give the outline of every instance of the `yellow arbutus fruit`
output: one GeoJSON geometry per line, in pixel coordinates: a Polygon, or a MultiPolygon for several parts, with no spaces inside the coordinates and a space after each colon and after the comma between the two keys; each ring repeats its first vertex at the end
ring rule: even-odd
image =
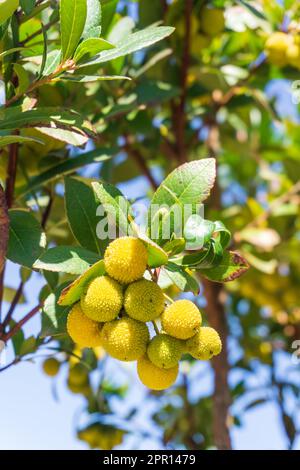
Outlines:
{"type": "Polygon", "coordinates": [[[131,361],[136,360],[145,353],[149,340],[149,332],[147,326],[143,323],[127,317],[121,319],[106,323],[103,327],[101,334],[102,344],[107,353],[108,353],[115,358],[122,361],[131,361]]]}
{"type": "Polygon", "coordinates": [[[155,390],[162,390],[166,389],[170,387],[175,383],[178,373],[179,368],[178,364],[172,368],[166,369],[160,368],[153,364],[146,355],[137,361],[137,369],[138,375],[141,381],[144,385],[150,389],[155,390]]]}
{"type": "Polygon", "coordinates": [[[166,369],[174,367],[177,365],[184,351],[184,343],[183,341],[173,337],[166,334],[160,334],[153,337],[151,340],[147,349],[147,353],[148,357],[154,365],[160,368],[166,368],[166,369]]]}
{"type": "Polygon", "coordinates": [[[87,317],[83,312],[79,304],[75,304],[68,315],[67,322],[67,329],[68,333],[73,341],[81,347],[87,347],[91,348],[96,347],[101,345],[100,333],[101,325],[87,317]]]}
{"type": "Polygon", "coordinates": [[[162,315],[162,326],[164,331],[168,334],[176,338],[184,340],[190,338],[196,334],[202,322],[201,314],[197,306],[192,302],[188,300],[183,299],[174,302],[174,303],[168,306],[162,315]]]}
{"type": "Polygon", "coordinates": [[[289,47],[293,45],[293,40],[291,36],[283,32],[273,32],[268,38],[265,44],[265,51],[268,59],[270,63],[276,65],[280,67],[287,65],[288,61],[287,52],[289,47]]]}
{"type": "Polygon", "coordinates": [[[98,322],[106,322],[115,319],[118,315],[122,307],[123,299],[123,293],[122,288],[118,282],[107,276],[100,276],[91,281],[91,282],[87,287],[81,298],[81,307],[85,315],[91,319],[98,322]]]}
{"type": "Polygon", "coordinates": [[[186,349],[195,359],[204,360],[208,360],[217,355],[221,352],[222,348],[222,343],[219,335],[215,329],[208,327],[201,327],[196,335],[189,339],[186,343],[186,349]]]}
{"type": "Polygon", "coordinates": [[[146,279],[142,279],[129,285],[125,293],[124,300],[124,305],[126,312],[131,318],[144,322],[152,321],[153,320],[160,316],[164,308],[164,297],[163,292],[159,286],[155,283],[146,279]]]}
{"type": "Polygon", "coordinates": [[[215,36],[221,33],[224,29],[225,25],[225,21],[224,14],[223,10],[218,8],[204,7],[201,12],[200,18],[201,30],[209,36],[215,36]]]}
{"type": "Polygon", "coordinates": [[[60,367],[60,363],[57,359],[53,358],[47,358],[43,363],[42,367],[45,374],[51,377],[53,377],[57,375],[59,371],[60,367]]]}
{"type": "Polygon", "coordinates": [[[138,279],[142,278],[147,266],[148,254],[147,250],[144,244],[140,239],[133,237],[121,237],[110,243],[105,252],[104,257],[105,268],[107,273],[114,279],[124,284],[128,284],[138,280],[138,279]]]}

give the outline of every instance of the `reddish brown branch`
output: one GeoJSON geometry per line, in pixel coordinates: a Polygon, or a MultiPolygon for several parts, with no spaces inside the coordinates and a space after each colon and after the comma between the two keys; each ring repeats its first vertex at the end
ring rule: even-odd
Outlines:
{"type": "Polygon", "coordinates": [[[7,313],[2,326],[3,326],[3,332],[9,323],[11,319],[16,307],[18,304],[23,292],[24,283],[21,281],[18,288],[12,301],[9,309],[7,313]]]}
{"type": "Polygon", "coordinates": [[[40,304],[39,304],[35,307],[22,319],[6,334],[2,336],[3,341],[6,342],[16,334],[22,327],[25,323],[26,323],[41,309],[42,305],[40,304]]]}
{"type": "Polygon", "coordinates": [[[126,143],[125,148],[126,152],[133,158],[142,172],[148,180],[151,186],[154,191],[156,190],[158,186],[146,162],[143,156],[138,149],[133,147],[130,143],[126,143]]]}

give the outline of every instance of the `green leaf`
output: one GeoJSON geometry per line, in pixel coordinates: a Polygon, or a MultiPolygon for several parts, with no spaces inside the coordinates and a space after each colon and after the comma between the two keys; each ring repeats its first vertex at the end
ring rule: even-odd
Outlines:
{"type": "Polygon", "coordinates": [[[112,21],[117,9],[118,4],[118,0],[105,0],[104,2],[102,1],[101,10],[102,8],[102,35],[105,37],[108,31],[112,21]]]}
{"type": "Polygon", "coordinates": [[[66,246],[60,246],[51,248],[44,253],[34,264],[33,268],[56,272],[60,272],[77,275],[84,273],[90,266],[99,260],[99,256],[92,252],[80,247],[66,246]]]}
{"type": "Polygon", "coordinates": [[[67,81],[82,83],[90,83],[100,81],[104,81],[123,80],[131,80],[131,78],[126,76],[113,75],[107,76],[93,76],[70,74],[65,74],[61,76],[60,75],[60,80],[67,81]]]}
{"type": "Polygon", "coordinates": [[[188,219],[184,227],[184,237],[187,243],[187,249],[192,250],[201,249],[211,238],[214,231],[215,225],[213,222],[204,219],[197,214],[192,214],[188,219]]]}
{"type": "Polygon", "coordinates": [[[34,190],[42,185],[49,183],[50,181],[54,181],[62,178],[62,176],[73,172],[82,167],[93,163],[97,163],[108,160],[118,151],[114,148],[103,148],[101,147],[90,152],[84,153],[76,157],[72,158],[68,158],[60,163],[41,173],[40,174],[29,179],[28,184],[19,188],[18,188],[16,192],[18,196],[22,196],[28,192],[34,190]]]}
{"type": "Polygon", "coordinates": [[[173,238],[173,239],[167,242],[163,247],[164,251],[170,256],[173,256],[182,252],[185,248],[186,243],[184,238],[173,238]]]}
{"type": "Polygon", "coordinates": [[[45,127],[53,125],[56,127],[68,128],[74,131],[92,133],[90,127],[85,119],[77,112],[70,110],[66,110],[58,108],[46,107],[31,109],[33,110],[24,111],[21,106],[16,106],[14,107],[0,110],[0,130],[14,130],[27,127],[45,127]]]}
{"type": "Polygon", "coordinates": [[[110,224],[110,228],[112,229],[114,223],[116,229],[119,228],[120,236],[129,235],[138,235],[137,228],[134,223],[130,204],[120,191],[113,185],[106,183],[93,182],[92,185],[94,191],[97,199],[102,206],[105,213],[111,217],[110,224]]]}
{"type": "Polygon", "coordinates": [[[7,20],[11,17],[14,12],[19,6],[19,0],[1,0],[0,17],[0,25],[1,25],[7,20]]]}
{"type": "Polygon", "coordinates": [[[38,346],[36,339],[34,336],[30,336],[29,338],[25,339],[21,345],[19,352],[20,357],[21,356],[24,356],[31,353],[35,352],[38,346]]]}
{"type": "Polygon", "coordinates": [[[15,263],[31,268],[34,263],[44,250],[45,246],[45,235],[42,231],[41,226],[32,213],[25,210],[15,209],[11,209],[9,212],[10,225],[7,258],[15,263]]]}
{"type": "Polygon", "coordinates": [[[43,76],[47,76],[54,72],[57,68],[60,63],[61,59],[61,51],[59,50],[53,50],[55,51],[50,51],[47,55],[47,56],[43,72],[43,76]]]}
{"type": "Polygon", "coordinates": [[[99,38],[101,31],[101,4],[100,0],[87,0],[87,12],[86,21],[84,29],[82,36],[84,39],[89,38],[99,38]]]}
{"type": "Polygon", "coordinates": [[[63,290],[67,284],[65,283],[58,287],[55,291],[48,296],[45,301],[42,312],[42,323],[40,337],[43,338],[49,336],[57,336],[65,334],[66,332],[67,315],[68,315],[70,308],[65,306],[63,307],[58,304],[58,300],[63,290]]]}
{"type": "Polygon", "coordinates": [[[16,48],[12,48],[7,50],[0,53],[0,59],[4,58],[4,57],[14,54],[16,52],[17,52],[21,51],[25,49],[24,47],[14,47],[16,48]]]}
{"type": "Polygon", "coordinates": [[[239,3],[247,9],[253,14],[259,18],[263,20],[267,21],[267,19],[263,13],[257,9],[250,3],[244,0],[237,0],[238,2],[239,3]]]}
{"type": "Polygon", "coordinates": [[[196,295],[199,294],[199,285],[195,278],[188,272],[182,267],[170,262],[163,269],[166,274],[179,289],[184,292],[192,292],[196,295]]]}
{"type": "Polygon", "coordinates": [[[44,145],[44,142],[41,140],[37,138],[22,136],[14,135],[11,135],[7,136],[0,136],[0,148],[3,147],[4,147],[13,143],[18,143],[35,142],[44,145]]]}
{"type": "MultiPolygon", "coordinates": [[[[23,343],[25,339],[25,337],[22,329],[20,329],[12,338],[13,347],[15,355],[18,356],[20,355],[20,350],[23,343]]],[[[12,320],[10,322],[10,328],[13,328],[16,324],[16,322],[12,320]]]]}
{"type": "Polygon", "coordinates": [[[25,13],[27,14],[25,15],[30,15],[30,14],[33,10],[35,6],[35,0],[20,0],[20,5],[25,13]]]}
{"type": "Polygon", "coordinates": [[[148,47],[153,44],[160,41],[171,34],[175,29],[171,27],[157,26],[153,26],[140,31],[136,32],[129,35],[123,40],[116,44],[116,48],[112,50],[108,51],[104,51],[99,54],[93,59],[80,66],[92,65],[107,62],[115,59],[132,53],[142,49],[148,47]]]}
{"type": "Polygon", "coordinates": [[[114,49],[115,47],[113,44],[101,38],[90,38],[81,42],[77,48],[74,56],[74,60],[77,64],[82,58],[90,59],[102,51],[107,50],[114,49]]]}
{"type": "Polygon", "coordinates": [[[201,274],[205,277],[213,281],[218,282],[228,282],[233,280],[239,277],[243,274],[249,269],[249,265],[247,261],[237,252],[228,251],[224,253],[224,254],[221,262],[216,266],[212,268],[200,270],[201,274]]]}
{"type": "Polygon", "coordinates": [[[168,256],[166,252],[158,245],[153,241],[146,236],[145,234],[139,233],[139,238],[146,244],[148,253],[148,265],[152,268],[160,267],[161,266],[165,265],[168,261],[168,256]]]}
{"type": "Polygon", "coordinates": [[[16,94],[21,94],[25,93],[30,84],[30,80],[28,72],[25,69],[22,65],[18,64],[14,64],[14,70],[17,76],[18,80],[18,86],[16,90],[16,94]]]}
{"type": "Polygon", "coordinates": [[[104,261],[100,260],[88,269],[79,277],[72,283],[68,286],[63,289],[60,296],[58,300],[58,304],[62,306],[67,306],[73,304],[79,300],[86,285],[93,279],[98,276],[101,276],[105,274],[105,270],[104,261]]]}
{"type": "Polygon", "coordinates": [[[86,21],[87,13],[87,4],[86,0],[60,0],[60,12],[61,34],[61,44],[63,61],[64,60],[71,58],[78,44],[84,29],[86,21]]]}
{"type": "MultiPolygon", "coordinates": [[[[6,286],[4,287],[3,296],[3,300],[8,303],[11,304],[11,303],[15,297],[16,293],[16,289],[6,286]]],[[[26,300],[23,293],[19,299],[18,304],[23,304],[27,301],[26,300]]]]}
{"type": "Polygon", "coordinates": [[[149,214],[149,231],[151,238],[157,240],[170,239],[173,233],[179,230],[182,232],[182,225],[186,219],[186,216],[198,211],[196,206],[201,204],[209,195],[214,183],[216,174],[215,159],[211,158],[207,158],[187,163],[179,167],[172,172],[167,177],[161,184],[153,196],[150,207],[149,214]],[[161,229],[167,230],[171,233],[161,233],[161,229]]]}
{"type": "Polygon", "coordinates": [[[96,202],[95,195],[90,185],[86,184],[85,182],[75,178],[65,178],[65,198],[66,210],[69,223],[74,236],[81,246],[91,251],[101,254],[101,241],[98,239],[96,231],[99,218],[96,214],[98,203],[96,202]]]}

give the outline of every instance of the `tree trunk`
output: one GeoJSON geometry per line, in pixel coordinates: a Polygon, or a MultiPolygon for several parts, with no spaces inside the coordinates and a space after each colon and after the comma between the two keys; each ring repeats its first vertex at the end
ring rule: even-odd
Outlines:
{"type": "Polygon", "coordinates": [[[221,354],[215,357],[212,362],[215,376],[214,382],[215,386],[213,398],[213,429],[214,443],[218,449],[231,450],[231,442],[228,424],[229,419],[229,409],[231,402],[230,392],[228,384],[228,376],[229,368],[227,352],[227,323],[225,313],[224,306],[220,298],[222,291],[222,285],[203,279],[204,291],[207,302],[206,310],[210,326],[217,330],[221,338],[223,346],[221,354]]]}

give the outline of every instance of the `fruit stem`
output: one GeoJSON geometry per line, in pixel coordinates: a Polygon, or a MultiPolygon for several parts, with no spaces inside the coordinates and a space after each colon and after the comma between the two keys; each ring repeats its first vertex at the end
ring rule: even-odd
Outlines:
{"type": "Polygon", "coordinates": [[[165,293],[163,294],[166,299],[171,303],[174,303],[174,300],[169,296],[165,293]]]}
{"type": "Polygon", "coordinates": [[[160,332],[155,321],[153,319],[152,324],[153,326],[156,334],[158,335],[160,332]]]}

